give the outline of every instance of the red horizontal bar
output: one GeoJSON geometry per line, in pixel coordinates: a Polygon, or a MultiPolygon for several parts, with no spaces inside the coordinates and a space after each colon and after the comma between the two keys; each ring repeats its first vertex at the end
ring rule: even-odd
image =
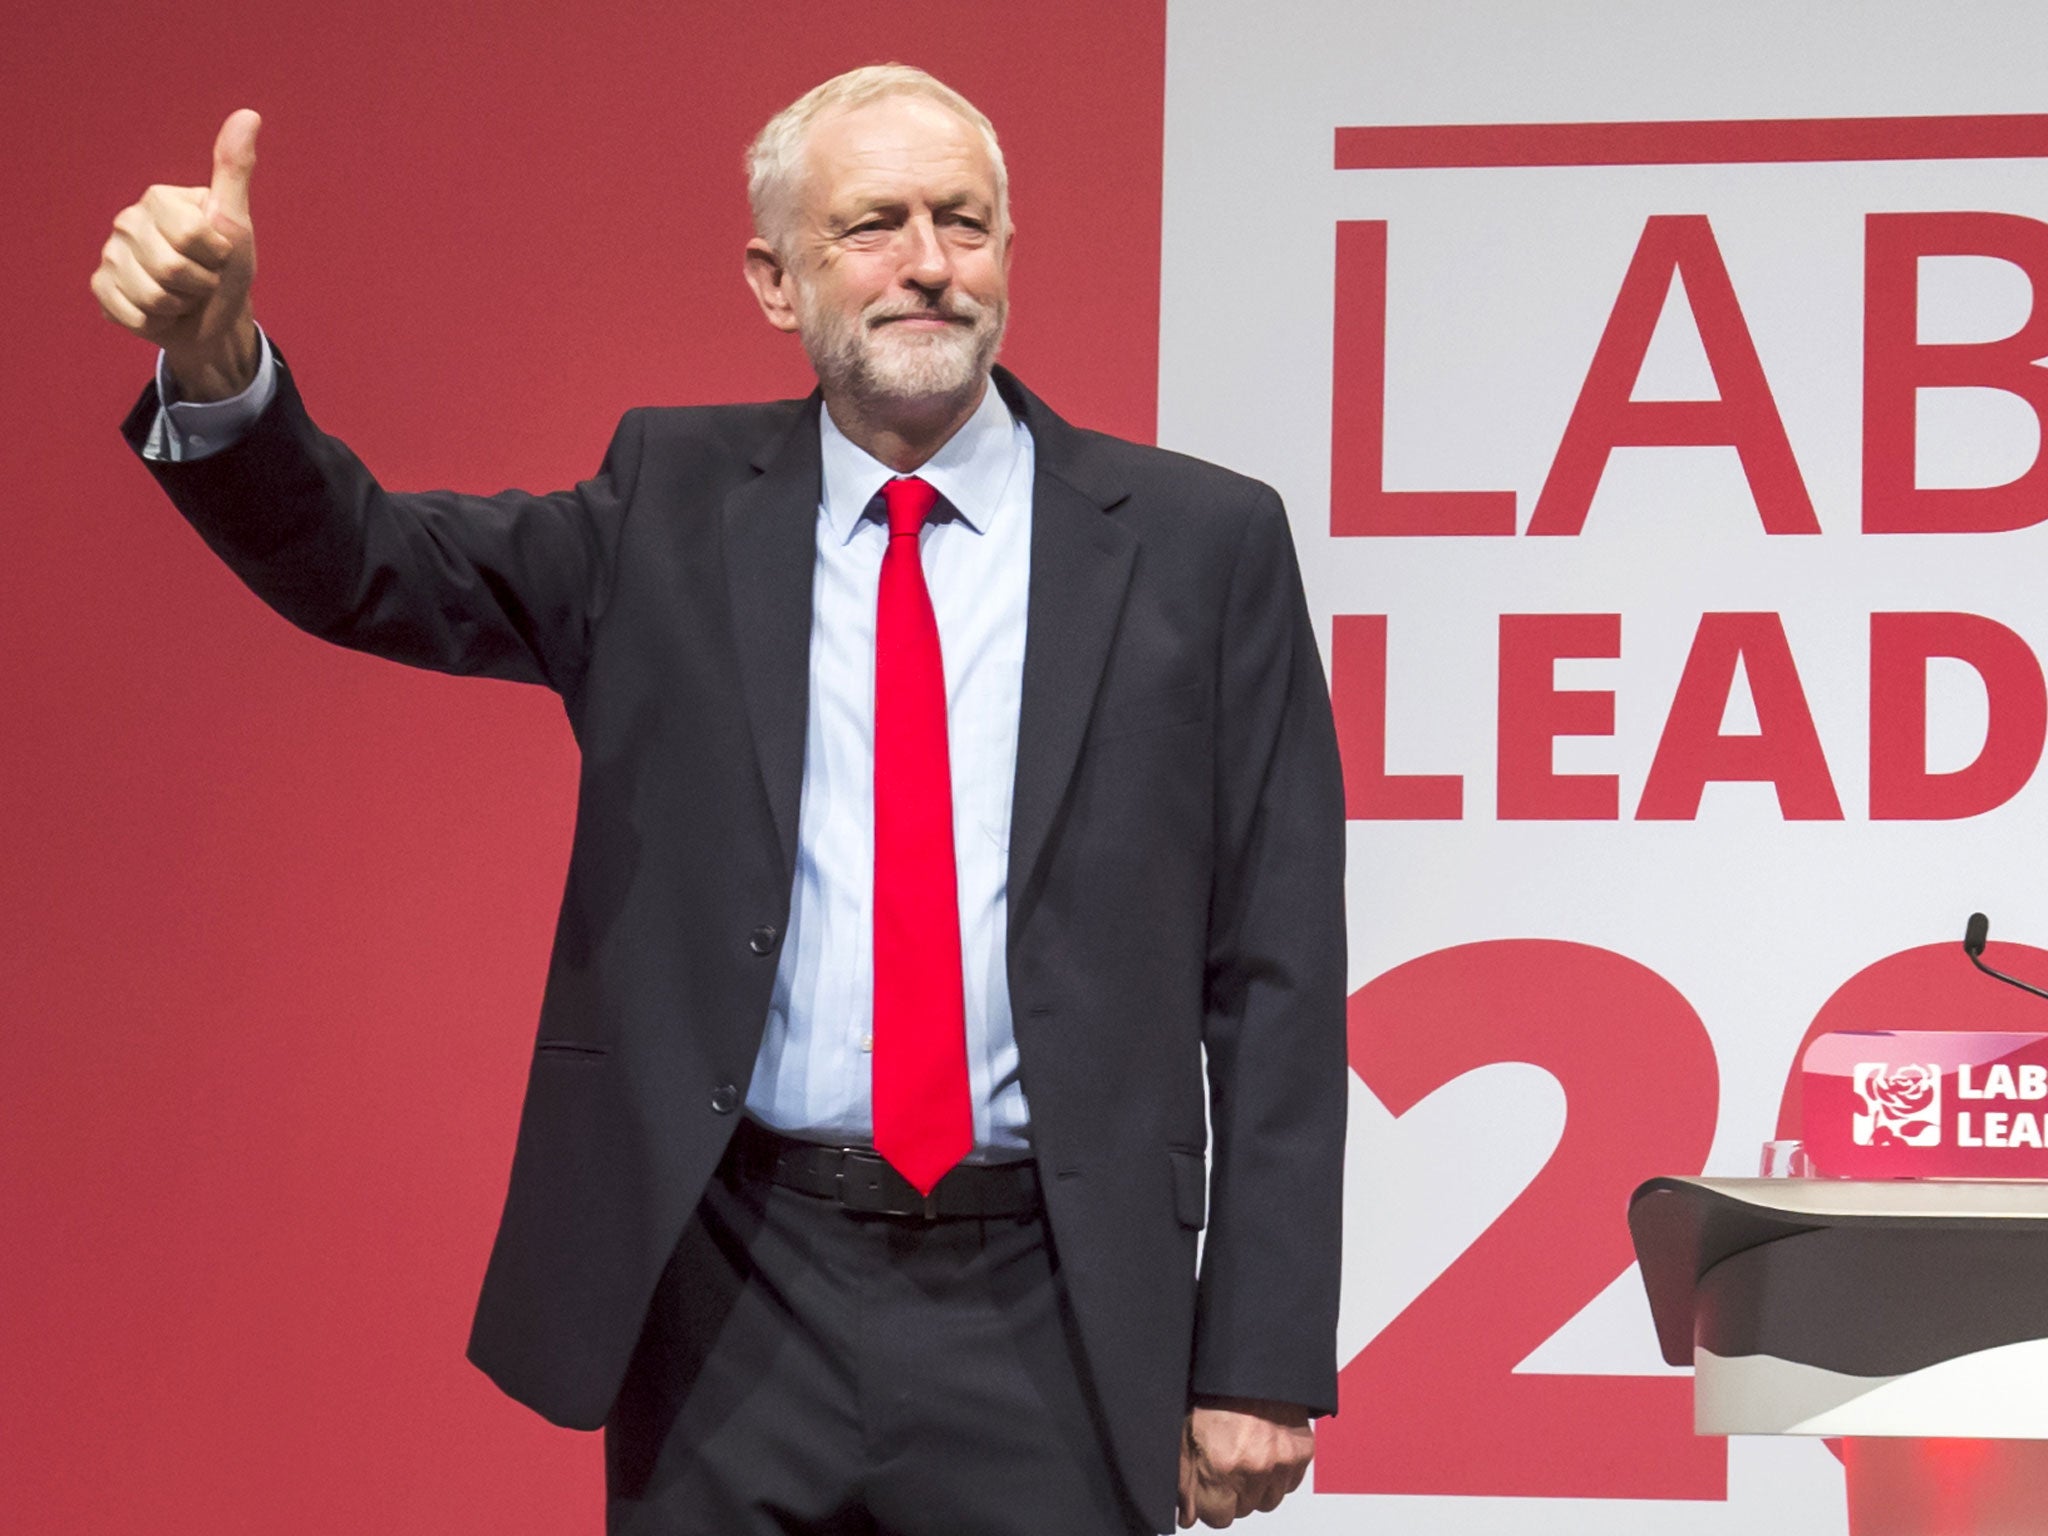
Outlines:
{"type": "Polygon", "coordinates": [[[1336,130],[1336,169],[1540,167],[2048,158],[2048,115],[2010,115],[1341,127],[1336,130]]]}

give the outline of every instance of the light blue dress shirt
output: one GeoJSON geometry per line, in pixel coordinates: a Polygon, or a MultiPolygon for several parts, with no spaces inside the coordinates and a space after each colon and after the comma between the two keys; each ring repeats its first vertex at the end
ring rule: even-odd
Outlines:
{"type": "MultiPolygon", "coordinates": [[[[790,1135],[847,1145],[871,1142],[874,656],[877,598],[887,529],[864,514],[893,471],[857,446],[821,410],[822,488],[817,524],[807,726],[796,872],[789,920],[747,1105],[751,1116],[790,1135]]],[[[1019,1072],[1006,962],[1008,852],[1026,629],[1035,458],[1032,437],[990,384],[976,413],[918,473],[935,487],[957,516],[925,527],[919,550],[938,625],[946,684],[968,1056],[977,1162],[1017,1157],[1029,1150],[1029,1117],[1019,1072]]],[[[276,372],[266,337],[257,377],[243,394],[218,402],[180,402],[161,359],[157,370],[161,409],[144,450],[149,458],[200,460],[237,442],[276,395],[276,372]]]]}
{"type": "Polygon", "coordinates": [[[258,326],[259,369],[252,383],[239,394],[217,402],[187,402],[177,399],[175,384],[161,352],[155,374],[161,408],[143,445],[146,459],[177,462],[201,460],[237,442],[250,428],[276,395],[276,372],[269,342],[258,326]]]}
{"type": "MultiPolygon", "coordinates": [[[[864,514],[893,471],[857,446],[821,411],[822,497],[817,524],[807,726],[795,883],[766,1029],[746,1103],[752,1116],[790,1135],[861,1145],[871,1139],[874,673],[877,597],[887,528],[864,514]]],[[[1033,440],[991,384],[974,416],[918,471],[957,513],[924,529],[919,550],[937,621],[945,675],[968,1056],[978,1160],[1018,1156],[1029,1149],[1028,1115],[1018,1068],[1006,960],[1008,850],[1026,631],[1034,461],[1033,440]]]]}

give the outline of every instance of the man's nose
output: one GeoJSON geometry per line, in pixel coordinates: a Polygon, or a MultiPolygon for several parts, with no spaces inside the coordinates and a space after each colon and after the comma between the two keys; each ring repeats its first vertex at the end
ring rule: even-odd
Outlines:
{"type": "Polygon", "coordinates": [[[926,215],[911,219],[905,226],[906,249],[904,253],[903,276],[905,281],[924,289],[945,288],[951,278],[951,257],[932,219],[926,215]]]}

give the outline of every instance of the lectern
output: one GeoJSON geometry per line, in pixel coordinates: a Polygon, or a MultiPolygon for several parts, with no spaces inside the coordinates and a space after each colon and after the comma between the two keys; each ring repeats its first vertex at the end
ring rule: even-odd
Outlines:
{"type": "Polygon", "coordinates": [[[2048,1536],[2048,1185],[2020,1181],[1658,1178],[1639,1187],[1628,1218],[1665,1360],[1695,1368],[1695,1426],[1700,1434],[1789,1434],[1843,1437],[1851,1536],[2048,1536]]]}

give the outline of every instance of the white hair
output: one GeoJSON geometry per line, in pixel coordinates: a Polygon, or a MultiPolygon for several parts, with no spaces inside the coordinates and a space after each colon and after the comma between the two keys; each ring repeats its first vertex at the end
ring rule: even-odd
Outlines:
{"type": "Polygon", "coordinates": [[[780,252],[792,221],[808,132],[818,119],[834,111],[853,109],[881,99],[897,96],[920,96],[939,102],[978,130],[993,168],[996,199],[995,222],[998,234],[1007,234],[1010,225],[1007,174],[995,131],[989,119],[962,95],[920,68],[894,63],[860,67],[824,81],[771,118],[752,143],[745,158],[749,200],[757,232],[780,252]]]}

